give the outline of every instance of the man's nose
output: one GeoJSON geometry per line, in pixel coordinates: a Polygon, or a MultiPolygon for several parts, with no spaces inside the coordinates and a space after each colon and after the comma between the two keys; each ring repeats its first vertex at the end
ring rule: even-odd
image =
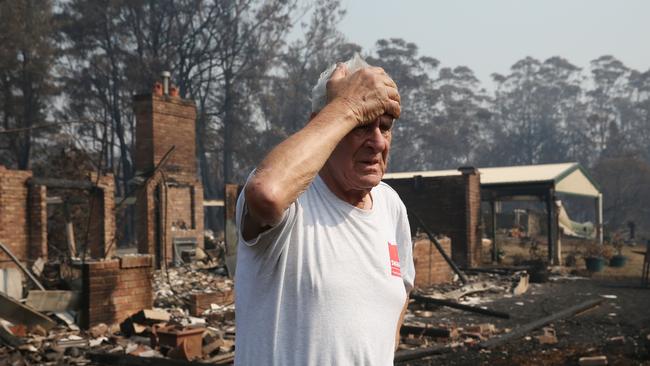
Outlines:
{"type": "Polygon", "coordinates": [[[379,126],[377,125],[372,128],[370,134],[367,138],[365,144],[376,152],[383,151],[386,144],[386,140],[379,126]]]}

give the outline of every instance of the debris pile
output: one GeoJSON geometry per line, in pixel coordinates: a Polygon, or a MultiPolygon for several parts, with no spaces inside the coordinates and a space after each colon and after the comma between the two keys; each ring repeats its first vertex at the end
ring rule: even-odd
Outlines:
{"type": "Polygon", "coordinates": [[[508,328],[498,329],[494,324],[489,322],[461,324],[453,322],[445,322],[446,318],[440,316],[439,308],[446,307],[473,313],[505,319],[509,318],[509,314],[484,307],[475,306],[497,296],[509,296],[523,294],[528,288],[527,275],[525,271],[520,271],[508,276],[491,273],[482,273],[473,282],[463,285],[458,283],[444,284],[425,289],[419,289],[411,294],[411,299],[403,326],[400,332],[402,336],[400,350],[410,350],[435,346],[445,346],[451,348],[473,345],[502,333],[509,332],[508,328]]]}
{"type": "Polygon", "coordinates": [[[208,293],[221,294],[223,299],[215,303],[223,305],[233,302],[233,281],[224,276],[225,272],[221,267],[214,270],[205,270],[194,264],[160,270],[154,273],[154,306],[162,308],[184,308],[189,306],[193,295],[208,293]]]}
{"type": "MultiPolygon", "coordinates": [[[[213,364],[228,364],[234,360],[235,318],[233,282],[225,276],[225,270],[214,256],[198,254],[200,258],[192,258],[192,262],[183,266],[152,271],[152,284],[154,308],[141,309],[117,324],[94,323],[88,330],[81,330],[77,324],[83,303],[83,291],[52,290],[65,281],[58,280],[64,277],[71,283],[80,276],[80,271],[69,272],[70,266],[60,265],[38,273],[48,273],[48,288],[44,287],[37,277],[29,277],[39,289],[27,291],[26,299],[19,301],[0,292],[0,359],[13,365],[36,364],[67,364],[71,365],[106,364],[134,364],[146,357],[156,364],[164,364],[170,360],[209,362],[213,364]]],[[[124,273],[125,269],[110,269],[111,261],[94,264],[107,272],[106,278],[96,286],[104,287],[114,273],[124,273]]],[[[120,261],[122,267],[131,266],[137,268],[144,259],[137,256],[121,256],[120,261]]],[[[139,281],[143,272],[133,272],[124,277],[124,281],[139,281]]],[[[126,296],[122,293],[115,296],[126,296]]]]}
{"type": "Polygon", "coordinates": [[[215,364],[232,362],[234,358],[234,329],[225,330],[209,326],[204,322],[192,325],[192,320],[177,311],[172,313],[159,309],[146,309],[135,314],[120,324],[108,325],[102,323],[91,327],[88,331],[72,330],[60,324],[48,331],[39,326],[28,328],[21,326],[14,326],[3,320],[0,339],[6,346],[0,348],[0,359],[9,360],[10,364],[55,364],[86,365],[92,362],[109,363],[130,363],[130,357],[161,358],[155,362],[163,362],[166,358],[190,361],[199,360],[215,364]]]}
{"type": "Polygon", "coordinates": [[[559,344],[554,322],[583,313],[600,305],[607,295],[591,299],[555,312],[547,312],[542,301],[543,316],[522,324],[521,319],[521,311],[515,311],[521,306],[528,306],[536,301],[538,292],[542,292],[544,284],[533,283],[526,270],[517,267],[507,269],[479,269],[465,270],[471,280],[463,284],[457,282],[414,291],[411,295],[411,299],[405,319],[404,325],[400,332],[402,337],[400,346],[395,358],[396,362],[403,362],[451,352],[460,349],[473,349],[488,354],[495,348],[517,339],[534,340],[537,345],[552,348],[559,344]],[[512,320],[511,312],[518,314],[512,320]],[[483,319],[490,316],[494,321],[483,319]]]}

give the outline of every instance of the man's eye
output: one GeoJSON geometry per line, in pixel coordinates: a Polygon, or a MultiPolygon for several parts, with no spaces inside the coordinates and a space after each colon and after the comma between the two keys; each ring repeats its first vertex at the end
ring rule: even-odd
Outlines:
{"type": "Polygon", "coordinates": [[[392,121],[389,123],[382,123],[380,126],[380,130],[383,132],[387,132],[391,130],[393,126],[393,122],[392,121]]]}
{"type": "Polygon", "coordinates": [[[363,125],[365,126],[360,126],[355,128],[354,131],[361,133],[364,133],[369,132],[372,126],[370,125],[363,125]]]}
{"type": "Polygon", "coordinates": [[[391,130],[395,119],[388,115],[381,115],[379,119],[379,127],[381,132],[384,133],[391,130]]]}

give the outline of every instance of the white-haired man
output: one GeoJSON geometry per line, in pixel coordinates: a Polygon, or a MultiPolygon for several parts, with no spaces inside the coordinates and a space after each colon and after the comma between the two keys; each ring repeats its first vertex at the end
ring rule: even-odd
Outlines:
{"type": "Polygon", "coordinates": [[[387,165],[393,122],[400,114],[400,99],[395,82],[380,68],[370,67],[357,56],[324,72],[313,93],[314,114],[306,126],[273,149],[250,176],[238,201],[237,212],[239,243],[236,277],[236,365],[392,365],[400,327],[414,277],[410,231],[405,207],[395,192],[381,181],[387,165]]]}

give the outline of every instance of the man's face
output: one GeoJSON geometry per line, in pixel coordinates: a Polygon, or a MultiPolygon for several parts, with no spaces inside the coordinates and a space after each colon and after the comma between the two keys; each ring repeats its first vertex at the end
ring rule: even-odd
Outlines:
{"type": "Polygon", "coordinates": [[[367,125],[356,128],[346,135],[339,143],[330,156],[326,164],[337,184],[342,190],[368,190],[379,184],[386,170],[392,135],[393,118],[385,115],[367,125]]]}

